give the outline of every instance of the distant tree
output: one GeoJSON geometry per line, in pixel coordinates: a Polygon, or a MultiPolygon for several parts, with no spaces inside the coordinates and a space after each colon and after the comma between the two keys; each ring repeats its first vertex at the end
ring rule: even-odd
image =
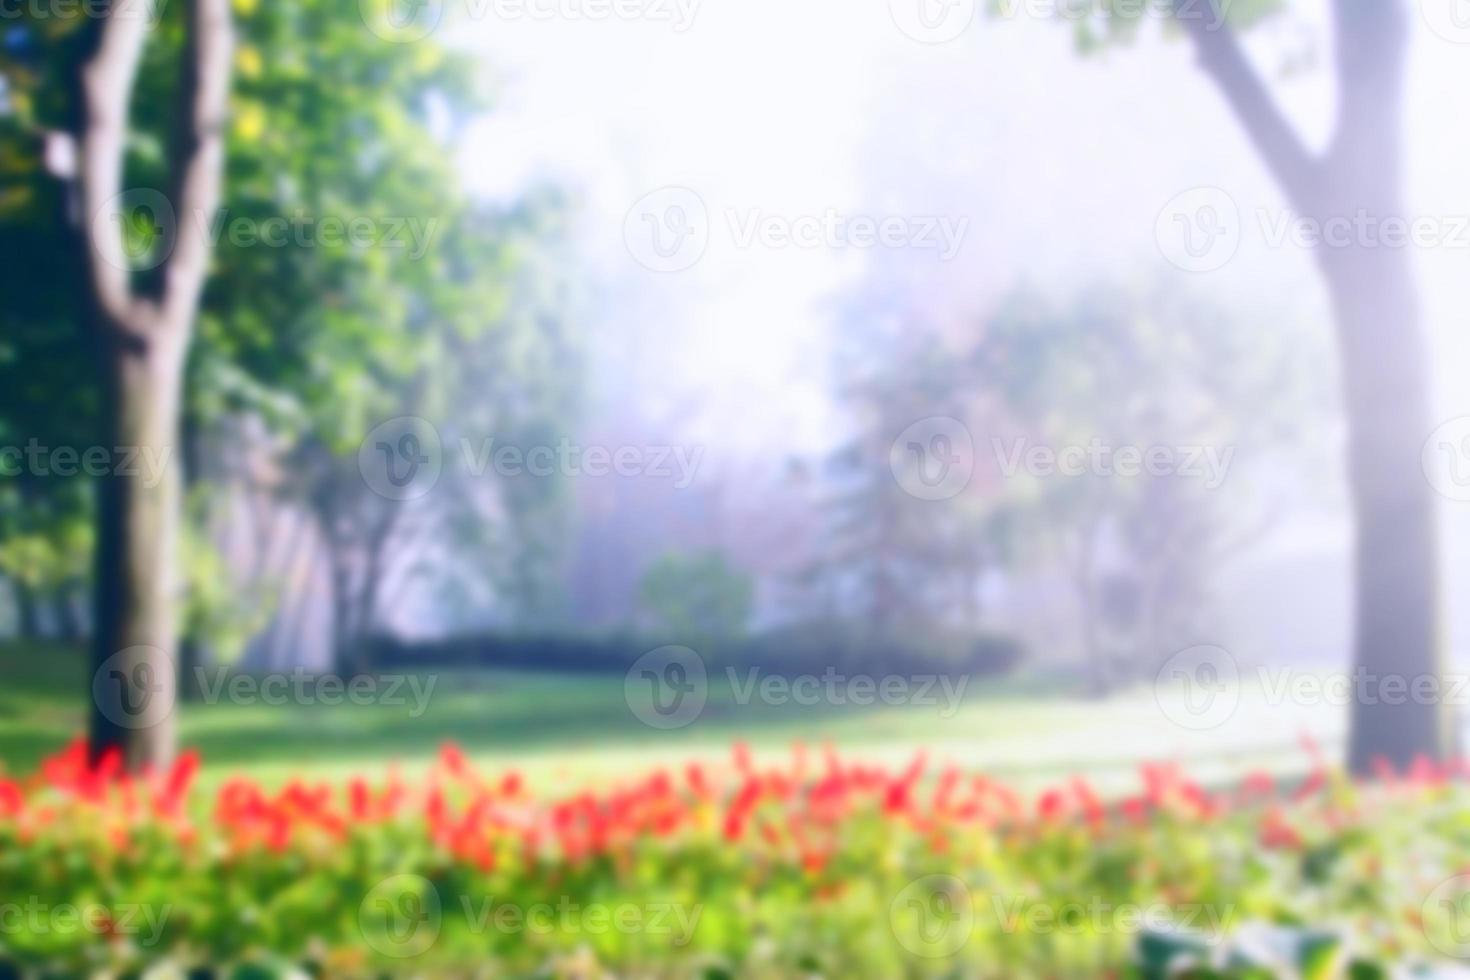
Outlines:
{"type": "Polygon", "coordinates": [[[905,313],[885,317],[884,300],[868,298],[844,318],[843,343],[837,358],[838,397],[849,410],[850,429],[821,468],[823,522],[814,559],[799,578],[821,616],[857,620],[876,632],[943,625],[972,630],[980,627],[980,577],[997,562],[992,534],[998,514],[984,485],[974,480],[952,499],[935,501],[916,496],[895,478],[892,456],[896,440],[913,424],[930,417],[970,420],[977,395],[970,366],[926,324],[905,313]]]}
{"type": "Polygon", "coordinates": [[[640,586],[640,606],[652,625],[674,642],[715,647],[722,643],[740,639],[745,635],[752,611],[754,588],[751,576],[735,567],[718,550],[689,555],[671,554],[658,559],[645,573],[640,586]]]}
{"type": "Polygon", "coordinates": [[[1014,295],[989,319],[974,355],[973,389],[991,402],[981,456],[1003,470],[993,485],[1010,534],[1029,546],[1008,549],[1013,567],[1061,561],[1078,599],[1082,650],[1098,693],[1154,670],[1169,654],[1206,636],[1218,574],[1285,515],[1277,499],[1288,485],[1310,485],[1318,463],[1310,436],[1321,429],[1330,399],[1325,385],[1311,384],[1314,348],[1303,332],[1274,317],[1268,330],[1186,291],[1156,289],[1147,293],[1094,285],[1060,305],[1025,293],[1014,295]],[[1030,451],[1060,452],[1104,450],[1088,473],[1031,472],[1025,462],[1030,451]],[[1149,452],[1167,453],[1153,473],[1118,474],[1118,450],[1149,452]],[[1257,477],[1265,467],[1276,481],[1266,489],[1257,477]]]}

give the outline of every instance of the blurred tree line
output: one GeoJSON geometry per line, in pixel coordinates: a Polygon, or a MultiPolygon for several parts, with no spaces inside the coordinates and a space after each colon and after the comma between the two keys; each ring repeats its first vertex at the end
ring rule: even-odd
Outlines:
{"type": "Polygon", "coordinates": [[[877,634],[1021,629],[1028,604],[1046,610],[1047,620],[1073,628],[1058,631],[1056,647],[1077,651],[1091,689],[1100,693],[1150,676],[1172,652],[1218,633],[1218,587],[1222,573],[1296,505],[1322,506],[1320,471],[1332,465],[1330,447],[1320,442],[1335,400],[1320,337],[1287,319],[1233,306],[1198,290],[1162,283],[1133,287],[1103,282],[1077,285],[1070,294],[1019,288],[987,315],[946,331],[897,293],[863,296],[843,322],[839,377],[854,431],[825,464],[822,531],[817,553],[792,581],[803,605],[835,618],[855,611],[864,629],[877,634]],[[938,416],[964,426],[954,464],[969,468],[963,486],[939,500],[920,495],[895,463],[895,438],[918,420],[938,416]],[[1027,466],[1028,454],[1038,449],[1052,456],[1096,446],[1110,454],[1074,474],[1027,466]],[[1167,452],[1168,466],[1130,476],[1111,470],[1110,456],[1120,449],[1167,452]]]}

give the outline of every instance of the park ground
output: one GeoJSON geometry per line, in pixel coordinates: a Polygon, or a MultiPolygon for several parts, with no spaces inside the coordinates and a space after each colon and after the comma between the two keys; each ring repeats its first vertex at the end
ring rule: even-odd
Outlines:
{"type": "MultiPolygon", "coordinates": [[[[1341,707],[1276,702],[1245,691],[1236,710],[1212,728],[1183,724],[1152,685],[1141,685],[1102,700],[1066,691],[1065,679],[1033,675],[971,680],[956,703],[936,693],[937,704],[886,706],[744,702],[724,674],[711,676],[708,704],[696,722],[678,731],[658,731],[643,724],[626,704],[623,675],[571,675],[511,670],[417,674],[381,703],[236,703],[225,694],[178,706],[180,744],[201,751],[206,783],[240,771],[271,783],[294,777],[339,777],[395,764],[410,773],[431,760],[444,742],[455,742],[483,768],[520,771],[533,783],[551,788],[600,783],[662,765],[727,759],[735,742],[747,743],[757,756],[789,753],[794,745],[834,746],[846,755],[898,765],[916,753],[1032,787],[1084,774],[1105,789],[1130,787],[1141,762],[1178,761],[1196,778],[1224,784],[1260,768],[1289,777],[1309,767],[1308,745],[1317,745],[1330,759],[1339,756],[1347,715],[1341,707]]],[[[65,645],[0,645],[0,764],[10,773],[25,773],[84,729],[90,680],[83,652],[65,645]]]]}

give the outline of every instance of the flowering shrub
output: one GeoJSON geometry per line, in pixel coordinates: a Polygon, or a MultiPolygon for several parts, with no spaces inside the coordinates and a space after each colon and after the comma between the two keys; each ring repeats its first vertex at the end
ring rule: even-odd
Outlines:
{"type": "Polygon", "coordinates": [[[1105,801],[1082,780],[1030,797],[985,778],[916,761],[899,772],[799,749],[778,767],[759,766],[740,748],[729,765],[654,772],[627,785],[542,799],[515,773],[481,774],[450,746],[423,779],[355,779],[340,785],[294,782],[275,790],[234,778],[207,796],[194,787],[198,758],[187,754],[169,771],[130,779],[111,756],[92,766],[79,742],[24,779],[0,782],[0,962],[57,975],[181,975],[210,967],[223,975],[639,977],[973,977],[1386,976],[1377,966],[1470,952],[1470,843],[1470,801],[1457,766],[1421,765],[1363,787],[1321,769],[1302,784],[1284,789],[1262,774],[1226,791],[1211,792],[1169,767],[1145,767],[1137,794],[1105,801]]]}

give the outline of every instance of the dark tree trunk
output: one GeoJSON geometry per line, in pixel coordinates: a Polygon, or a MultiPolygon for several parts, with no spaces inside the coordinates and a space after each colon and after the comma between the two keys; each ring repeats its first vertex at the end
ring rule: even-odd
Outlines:
{"type": "Polygon", "coordinates": [[[12,584],[17,610],[19,636],[25,639],[36,639],[41,637],[41,621],[40,604],[34,589],[16,579],[12,584]]]}
{"type": "Polygon", "coordinates": [[[94,617],[92,742],[95,752],[117,745],[130,768],[165,765],[173,753],[179,586],[178,545],[181,475],[172,454],[176,441],[183,350],[155,341],[142,345],[117,344],[104,356],[110,417],[107,445],[129,447],[170,463],[154,473],[147,466],[109,475],[100,482],[94,617]]]}
{"type": "Polygon", "coordinates": [[[178,578],[177,534],[182,511],[180,472],[173,455],[177,442],[184,365],[206,275],[210,248],[204,226],[218,206],[224,158],[223,130],[230,76],[232,41],[229,0],[188,0],[168,203],[176,219],[163,257],[146,292],[139,290],[119,232],[127,199],[122,181],[128,141],[130,104],[149,28],[136,0],[115,0],[99,8],[76,79],[78,248],[100,358],[107,445],[141,452],[156,465],[112,472],[100,482],[94,596],[91,754],[118,749],[132,771],[164,765],[174,753],[178,578]]]}

